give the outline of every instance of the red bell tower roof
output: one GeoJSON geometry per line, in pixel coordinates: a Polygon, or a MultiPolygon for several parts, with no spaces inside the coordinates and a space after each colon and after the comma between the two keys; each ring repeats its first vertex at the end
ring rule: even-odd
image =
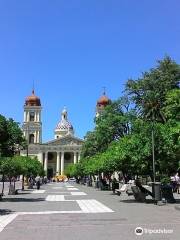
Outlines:
{"type": "Polygon", "coordinates": [[[33,88],[32,93],[32,95],[27,97],[25,101],[25,105],[28,106],[41,106],[41,103],[40,98],[35,95],[34,90],[33,88]]]}
{"type": "Polygon", "coordinates": [[[109,104],[111,101],[106,95],[105,91],[104,91],[102,96],[98,99],[97,104],[98,105],[100,106],[101,105],[105,106],[109,104]]]}

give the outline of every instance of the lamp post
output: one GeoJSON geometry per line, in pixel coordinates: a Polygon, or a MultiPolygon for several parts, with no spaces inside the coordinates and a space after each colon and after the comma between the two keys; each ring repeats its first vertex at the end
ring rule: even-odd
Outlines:
{"type": "Polygon", "coordinates": [[[154,134],[154,130],[155,114],[155,110],[157,106],[157,103],[152,102],[151,104],[151,102],[147,102],[145,105],[149,110],[146,116],[146,118],[152,122],[151,137],[152,153],[152,164],[153,180],[154,184],[156,180],[155,165],[155,145],[154,134]]]}
{"type": "Polygon", "coordinates": [[[154,184],[156,180],[155,165],[155,157],[154,144],[155,146],[154,141],[154,122],[153,120],[152,127],[152,155],[153,169],[153,180],[154,184]]]}

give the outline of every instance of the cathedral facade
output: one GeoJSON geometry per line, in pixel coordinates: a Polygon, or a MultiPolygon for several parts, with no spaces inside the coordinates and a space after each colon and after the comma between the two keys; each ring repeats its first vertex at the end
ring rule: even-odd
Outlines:
{"type": "Polygon", "coordinates": [[[82,148],[83,140],[74,136],[74,130],[72,125],[68,119],[68,111],[64,108],[61,114],[61,118],[54,131],[54,139],[48,142],[42,143],[42,121],[41,116],[42,108],[40,98],[36,96],[33,89],[32,95],[26,98],[24,106],[24,118],[22,127],[24,136],[27,140],[28,146],[26,150],[21,151],[21,155],[33,157],[37,157],[42,164],[47,175],[47,177],[53,177],[57,175],[64,175],[64,170],[69,164],[76,163],[80,160],[81,148],[82,148]]]}
{"type": "MultiPolygon", "coordinates": [[[[25,101],[24,108],[24,118],[22,127],[24,136],[27,141],[28,145],[26,150],[21,150],[21,155],[35,157],[42,163],[45,172],[48,178],[64,174],[64,170],[69,164],[76,163],[80,160],[81,151],[83,142],[83,140],[79,138],[74,136],[74,130],[72,125],[68,119],[68,113],[65,107],[61,113],[60,120],[56,127],[54,131],[54,139],[48,142],[42,143],[42,117],[41,119],[42,108],[40,98],[36,96],[33,89],[32,95],[27,97],[25,101]]],[[[103,112],[103,110],[111,101],[104,92],[97,102],[96,107],[96,118],[103,112]]]]}

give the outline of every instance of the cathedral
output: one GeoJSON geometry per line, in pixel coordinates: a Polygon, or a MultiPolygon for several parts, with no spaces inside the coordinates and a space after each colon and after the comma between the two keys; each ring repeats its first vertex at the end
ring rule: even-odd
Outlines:
{"type": "MultiPolygon", "coordinates": [[[[80,160],[80,156],[83,142],[83,140],[79,138],[74,136],[74,130],[72,125],[68,119],[68,113],[65,108],[62,110],[60,120],[56,127],[54,131],[54,139],[48,142],[42,143],[42,123],[41,114],[42,108],[40,98],[36,96],[33,89],[31,96],[26,97],[24,108],[24,118],[22,127],[24,136],[27,140],[28,146],[26,150],[21,151],[21,155],[33,157],[37,157],[42,164],[46,173],[48,178],[64,174],[64,170],[69,164],[76,163],[80,160]]],[[[104,93],[97,102],[96,109],[96,118],[100,115],[106,105],[108,105],[110,102],[109,98],[104,93]]]]}

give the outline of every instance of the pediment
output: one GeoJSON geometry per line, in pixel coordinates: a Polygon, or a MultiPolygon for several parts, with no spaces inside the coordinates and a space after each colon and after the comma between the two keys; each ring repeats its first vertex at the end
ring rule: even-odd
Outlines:
{"type": "Polygon", "coordinates": [[[82,145],[83,141],[83,140],[80,139],[72,136],[67,136],[60,138],[47,142],[46,144],[51,145],[54,145],[52,146],[56,145],[56,146],[59,145],[59,146],[66,145],[82,145]]]}

